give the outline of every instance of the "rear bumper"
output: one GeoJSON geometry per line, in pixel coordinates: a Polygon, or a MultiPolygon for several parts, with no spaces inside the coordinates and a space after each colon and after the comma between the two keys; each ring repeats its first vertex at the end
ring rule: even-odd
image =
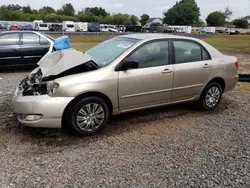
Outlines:
{"type": "Polygon", "coordinates": [[[225,88],[224,92],[230,91],[230,90],[234,89],[239,79],[239,77],[237,74],[236,76],[228,78],[225,80],[225,88]]]}
{"type": "Polygon", "coordinates": [[[18,91],[18,89],[12,99],[12,104],[14,112],[15,113],[17,114],[18,118],[17,118],[20,123],[26,126],[33,127],[55,128],[61,128],[61,121],[63,113],[66,107],[73,98],[71,97],[51,97],[47,95],[33,96],[19,96],[17,95],[18,91]],[[25,117],[27,115],[39,115],[42,117],[38,120],[30,121],[24,120],[26,119],[22,117],[25,117]]]}

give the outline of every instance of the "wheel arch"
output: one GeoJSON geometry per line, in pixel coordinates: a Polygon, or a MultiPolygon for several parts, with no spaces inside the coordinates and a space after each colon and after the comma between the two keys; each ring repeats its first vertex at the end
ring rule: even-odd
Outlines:
{"type": "Polygon", "coordinates": [[[221,88],[222,88],[222,92],[224,92],[226,85],[225,84],[225,80],[223,78],[219,77],[214,77],[216,78],[211,79],[206,85],[204,88],[205,89],[208,84],[213,83],[211,82],[215,82],[219,84],[220,84],[221,88]]]}
{"type": "Polygon", "coordinates": [[[90,97],[98,97],[104,100],[107,104],[110,111],[110,114],[114,113],[113,112],[113,106],[111,101],[108,96],[107,96],[104,94],[100,92],[86,92],[88,93],[84,93],[77,96],[72,100],[70,102],[66,107],[63,112],[62,119],[62,126],[64,126],[65,119],[65,115],[70,108],[78,101],[83,98],[90,97]]]}

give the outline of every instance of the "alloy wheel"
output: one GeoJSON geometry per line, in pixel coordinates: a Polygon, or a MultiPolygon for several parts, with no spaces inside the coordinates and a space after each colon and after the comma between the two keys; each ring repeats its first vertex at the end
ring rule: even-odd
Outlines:
{"type": "Polygon", "coordinates": [[[220,89],[219,88],[214,86],[215,87],[212,87],[207,91],[205,101],[206,105],[210,108],[214,108],[212,107],[216,106],[220,99],[221,95],[220,89]]]}
{"type": "Polygon", "coordinates": [[[91,132],[99,128],[102,123],[104,122],[105,118],[105,112],[103,108],[100,104],[94,103],[89,103],[82,107],[78,112],[76,118],[76,123],[77,125],[81,130],[91,132]]]}

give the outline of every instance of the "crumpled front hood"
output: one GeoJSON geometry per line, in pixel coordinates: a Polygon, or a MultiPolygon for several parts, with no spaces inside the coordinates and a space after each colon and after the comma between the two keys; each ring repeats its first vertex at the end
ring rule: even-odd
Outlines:
{"type": "Polygon", "coordinates": [[[79,66],[88,62],[93,61],[92,57],[88,55],[74,49],[66,49],[68,50],[63,50],[54,52],[50,54],[46,55],[46,57],[42,58],[38,64],[39,64],[39,68],[40,68],[43,75],[43,77],[55,76],[66,71],[78,66],[79,66]]]}

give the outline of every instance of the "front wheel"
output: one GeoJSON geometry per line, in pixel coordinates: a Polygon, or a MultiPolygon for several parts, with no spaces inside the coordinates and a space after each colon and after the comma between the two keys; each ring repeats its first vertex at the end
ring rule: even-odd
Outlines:
{"type": "Polygon", "coordinates": [[[213,83],[209,83],[203,91],[200,98],[199,103],[200,108],[203,110],[212,110],[218,106],[220,104],[222,96],[222,89],[220,84],[216,82],[211,82],[213,83]]]}
{"type": "Polygon", "coordinates": [[[64,128],[65,128],[72,133],[78,136],[83,136],[98,132],[102,130],[104,128],[108,121],[110,117],[110,111],[106,103],[103,99],[96,97],[86,97],[75,102],[69,109],[65,115],[66,116],[65,120],[66,120],[64,128]]]}

